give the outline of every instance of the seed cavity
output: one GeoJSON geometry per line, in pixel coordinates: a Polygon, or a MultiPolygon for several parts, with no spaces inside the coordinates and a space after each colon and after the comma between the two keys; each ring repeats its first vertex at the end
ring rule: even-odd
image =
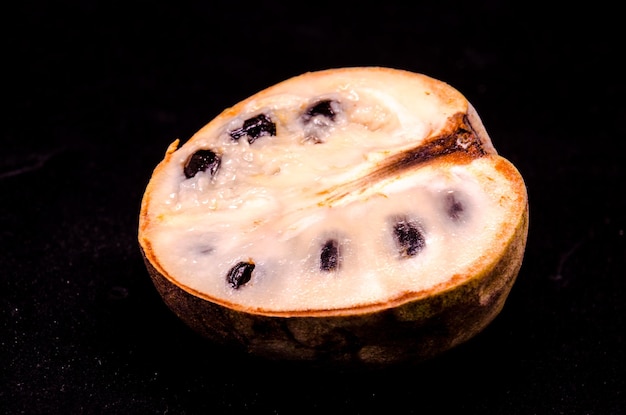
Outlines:
{"type": "Polygon", "coordinates": [[[339,268],[340,264],[340,255],[339,244],[337,240],[333,239],[329,239],[322,245],[320,255],[320,270],[327,272],[333,271],[339,268]]]}
{"type": "Polygon", "coordinates": [[[193,178],[198,172],[208,171],[212,177],[217,173],[221,163],[221,158],[216,153],[209,149],[201,149],[192,154],[188,159],[184,167],[184,173],[187,178],[193,178]]]}
{"type": "Polygon", "coordinates": [[[308,107],[306,111],[302,114],[301,119],[304,126],[305,141],[310,141],[315,143],[315,144],[324,142],[323,137],[327,129],[332,126],[340,109],[339,102],[327,99],[325,100],[321,100],[308,107]]]}
{"type": "Polygon", "coordinates": [[[197,249],[197,253],[201,255],[211,255],[215,250],[215,248],[211,246],[207,245],[202,245],[204,246],[199,246],[197,249]]]}
{"type": "Polygon", "coordinates": [[[246,262],[242,262],[244,261],[238,263],[229,270],[226,277],[227,281],[233,288],[238,289],[250,281],[255,265],[252,261],[246,262]]]}
{"type": "Polygon", "coordinates": [[[444,204],[445,202],[445,210],[448,216],[452,221],[457,222],[461,221],[465,216],[465,207],[463,203],[457,197],[453,191],[446,194],[444,204]]]}
{"type": "Polygon", "coordinates": [[[415,256],[424,248],[426,243],[425,238],[420,226],[416,221],[405,218],[398,218],[393,225],[393,234],[399,254],[401,258],[407,258],[415,256]]]}
{"type": "Polygon", "coordinates": [[[245,120],[242,127],[234,130],[230,132],[231,139],[237,140],[246,135],[248,143],[251,144],[259,138],[263,136],[276,136],[276,125],[266,114],[260,114],[246,120],[245,120]]]}
{"type": "Polygon", "coordinates": [[[335,120],[336,110],[332,107],[338,106],[338,102],[331,100],[321,100],[309,107],[302,116],[302,119],[305,124],[307,124],[314,120],[316,116],[321,116],[333,121],[335,120]]]}

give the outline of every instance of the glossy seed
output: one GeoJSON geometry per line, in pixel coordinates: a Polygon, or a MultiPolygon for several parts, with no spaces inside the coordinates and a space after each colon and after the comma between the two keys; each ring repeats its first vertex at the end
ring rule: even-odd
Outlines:
{"type": "Polygon", "coordinates": [[[339,267],[339,261],[340,257],[339,250],[339,246],[337,240],[331,239],[324,243],[321,249],[320,260],[320,271],[333,271],[339,267]]]}
{"type": "Polygon", "coordinates": [[[415,256],[425,247],[425,238],[418,224],[412,221],[401,219],[394,224],[393,231],[396,243],[400,256],[404,258],[415,256]]]}
{"type": "Polygon", "coordinates": [[[237,140],[243,136],[247,136],[247,140],[251,144],[259,138],[263,136],[276,136],[276,126],[266,114],[260,114],[256,116],[245,120],[242,127],[229,132],[232,139],[237,140]]]}
{"type": "Polygon", "coordinates": [[[334,124],[338,109],[340,109],[338,101],[328,100],[321,100],[310,106],[307,109],[301,116],[301,120],[304,127],[304,137],[305,141],[317,144],[325,142],[325,138],[328,133],[328,128],[334,124]]]}
{"type": "Polygon", "coordinates": [[[451,192],[446,195],[445,202],[446,212],[449,217],[454,221],[459,221],[464,215],[464,207],[462,203],[457,199],[454,193],[451,192]]]}
{"type": "Polygon", "coordinates": [[[302,120],[303,120],[305,124],[309,123],[314,117],[320,115],[330,119],[331,120],[335,120],[336,113],[332,105],[334,101],[328,100],[322,100],[309,107],[306,111],[302,116],[302,120]]]}
{"type": "Polygon", "coordinates": [[[255,265],[253,262],[239,262],[228,271],[227,277],[227,281],[233,288],[238,289],[243,285],[250,281],[255,265]]]}
{"type": "Polygon", "coordinates": [[[219,168],[221,162],[221,158],[211,150],[207,149],[201,149],[192,154],[187,161],[184,167],[184,173],[187,178],[192,178],[199,172],[208,170],[211,176],[214,176],[219,168]]]}

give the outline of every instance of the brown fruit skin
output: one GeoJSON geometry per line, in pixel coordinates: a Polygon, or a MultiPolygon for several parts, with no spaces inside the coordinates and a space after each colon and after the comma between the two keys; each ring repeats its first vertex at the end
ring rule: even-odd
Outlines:
{"type": "Polygon", "coordinates": [[[403,363],[417,363],[438,355],[470,339],[484,329],[500,312],[520,270],[528,234],[529,216],[527,203],[510,238],[502,243],[504,253],[471,278],[462,278],[458,285],[448,283],[448,288],[439,291],[434,290],[422,297],[381,309],[355,314],[319,316],[271,316],[236,310],[209,301],[184,290],[166,278],[151,264],[142,248],[145,263],[156,288],[169,308],[192,329],[214,342],[235,350],[269,359],[288,360],[311,363],[316,366],[332,366],[365,368],[386,367],[403,363]]]}

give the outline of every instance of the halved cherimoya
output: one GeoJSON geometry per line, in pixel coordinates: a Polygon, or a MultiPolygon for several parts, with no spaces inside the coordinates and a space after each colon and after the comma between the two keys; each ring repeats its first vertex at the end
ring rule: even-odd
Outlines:
{"type": "Polygon", "coordinates": [[[426,359],[465,341],[481,331],[500,312],[521,267],[528,230],[528,202],[525,182],[516,168],[497,153],[474,108],[454,87],[421,74],[382,67],[353,67],[307,73],[291,78],[256,94],[221,113],[181,146],[176,139],[155,169],[144,194],[139,221],[139,241],[148,271],[165,303],[189,326],[211,339],[268,358],[367,365],[381,365],[426,359]]]}

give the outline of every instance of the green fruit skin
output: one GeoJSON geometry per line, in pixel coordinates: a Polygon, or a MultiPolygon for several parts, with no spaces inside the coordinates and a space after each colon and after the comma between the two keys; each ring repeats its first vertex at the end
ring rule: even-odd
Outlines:
{"type": "Polygon", "coordinates": [[[191,328],[215,343],[262,358],[335,365],[363,367],[386,366],[429,359],[470,339],[484,329],[500,312],[521,268],[528,232],[529,214],[527,204],[513,235],[504,245],[504,254],[481,273],[460,284],[434,294],[385,309],[349,315],[278,317],[239,311],[214,303],[185,291],[161,275],[144,255],[144,260],[155,287],[168,307],[191,328]]]}

